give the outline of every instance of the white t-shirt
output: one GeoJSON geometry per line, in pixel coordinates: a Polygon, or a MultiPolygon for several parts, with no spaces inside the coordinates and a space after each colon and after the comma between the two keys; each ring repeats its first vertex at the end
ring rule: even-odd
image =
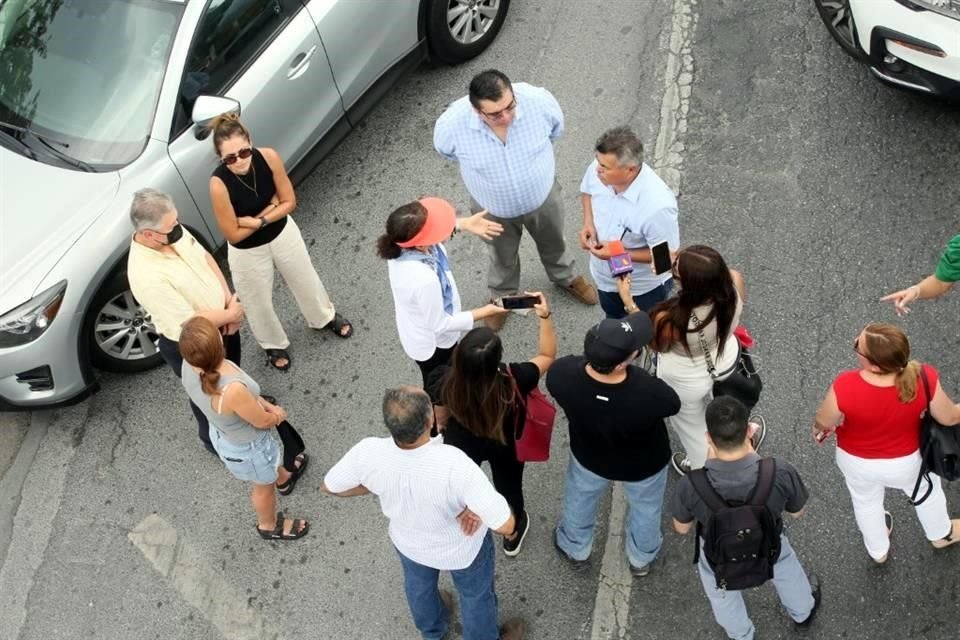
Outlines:
{"type": "MultiPolygon", "coordinates": [[[[409,357],[421,362],[429,359],[437,348],[448,348],[457,343],[463,334],[473,328],[474,323],[472,313],[468,311],[461,311],[461,303],[456,283],[451,270],[446,272],[453,294],[453,315],[448,315],[444,310],[440,281],[435,271],[429,266],[418,261],[388,260],[388,273],[394,300],[397,328],[402,347],[409,357]]],[[[438,244],[438,249],[446,254],[446,249],[438,244]]]]}
{"type": "Polygon", "coordinates": [[[479,466],[459,449],[444,443],[439,435],[427,444],[414,449],[400,449],[391,438],[365,438],[349,450],[345,455],[327,474],[324,481],[330,491],[338,493],[362,485],[379,498],[382,511],[389,520],[389,537],[399,552],[419,564],[441,570],[459,570],[470,566],[479,552],[489,528],[501,528],[509,519],[511,512],[506,500],[495,490],[479,466]],[[485,523],[471,536],[464,535],[456,518],[466,506],[485,523]]]}

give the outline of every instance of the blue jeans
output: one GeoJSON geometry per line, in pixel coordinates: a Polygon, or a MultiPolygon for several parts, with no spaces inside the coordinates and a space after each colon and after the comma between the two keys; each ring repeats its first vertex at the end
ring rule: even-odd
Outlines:
{"type": "MultiPolygon", "coordinates": [[[[611,481],[588,470],[579,463],[571,452],[565,482],[562,518],[556,530],[556,543],[572,559],[580,561],[588,559],[592,552],[593,536],[599,504],[611,481]]],[[[641,481],[622,482],[628,507],[625,523],[626,554],[631,566],[640,567],[649,564],[656,558],[662,546],[661,515],[667,476],[667,464],[661,471],[641,481]]]]}
{"type": "MultiPolygon", "coordinates": [[[[772,582],[782,604],[791,618],[797,622],[805,620],[809,615],[814,605],[811,584],[786,536],[781,534],[781,553],[774,567],[774,576],[772,582]]],[[[702,550],[702,540],[700,540],[701,547],[698,568],[702,584],[710,602],[716,621],[723,627],[729,638],[736,640],[754,640],[755,628],[747,612],[741,591],[718,590],[714,572],[710,567],[702,550]]]]}
{"type": "MultiPolygon", "coordinates": [[[[499,640],[497,599],[494,588],[494,552],[492,534],[488,532],[481,548],[472,564],[466,568],[450,572],[459,597],[464,640],[499,640]]],[[[438,587],[439,570],[416,563],[398,551],[403,569],[405,592],[414,623],[424,640],[441,640],[447,631],[449,623],[449,615],[440,599],[438,587]]]]}
{"type": "MultiPolygon", "coordinates": [[[[653,289],[641,295],[633,296],[633,301],[641,311],[648,312],[658,303],[668,298],[672,290],[673,280],[669,279],[664,283],[653,289]]],[[[605,313],[607,318],[620,319],[627,315],[618,292],[598,291],[600,305],[605,313]]]]}

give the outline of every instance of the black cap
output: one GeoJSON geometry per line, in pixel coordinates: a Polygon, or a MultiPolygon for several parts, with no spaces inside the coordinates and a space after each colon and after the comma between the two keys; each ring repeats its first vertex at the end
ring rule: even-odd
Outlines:
{"type": "Polygon", "coordinates": [[[614,366],[625,361],[634,353],[649,343],[653,336],[653,329],[649,317],[645,312],[631,314],[622,319],[604,319],[587,332],[584,345],[584,354],[589,364],[605,368],[614,366]]]}

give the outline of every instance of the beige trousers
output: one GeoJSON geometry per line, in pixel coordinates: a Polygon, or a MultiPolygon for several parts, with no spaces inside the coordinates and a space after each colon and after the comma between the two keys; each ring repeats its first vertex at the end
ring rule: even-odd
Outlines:
{"type": "Polygon", "coordinates": [[[228,245],[228,261],[236,290],[253,334],[263,349],[286,349],[290,342],[274,309],[272,297],[275,265],[292,293],[310,328],[321,329],[334,319],[335,309],[313,265],[299,229],[292,216],[288,216],[284,230],[270,244],[248,249],[239,249],[228,245]]]}

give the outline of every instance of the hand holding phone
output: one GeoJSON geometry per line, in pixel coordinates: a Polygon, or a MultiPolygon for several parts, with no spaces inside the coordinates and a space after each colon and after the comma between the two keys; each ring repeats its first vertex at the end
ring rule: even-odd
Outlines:
{"type": "Polygon", "coordinates": [[[673,265],[670,255],[670,250],[667,241],[663,241],[651,247],[652,260],[654,273],[658,275],[671,271],[673,265]]]}
{"type": "Polygon", "coordinates": [[[529,309],[540,303],[540,297],[536,295],[515,295],[513,296],[503,296],[501,299],[501,306],[505,309],[509,310],[520,309],[529,309]]]}

